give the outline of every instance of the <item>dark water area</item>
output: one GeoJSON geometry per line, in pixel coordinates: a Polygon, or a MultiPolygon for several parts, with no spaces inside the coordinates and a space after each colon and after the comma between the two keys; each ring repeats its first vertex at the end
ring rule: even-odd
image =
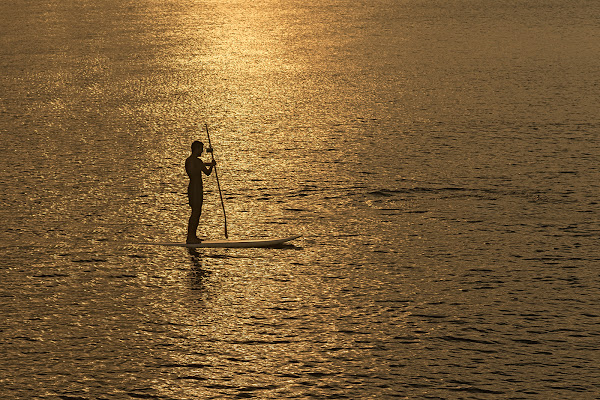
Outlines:
{"type": "MultiPolygon", "coordinates": [[[[600,3],[589,0],[544,1],[422,0],[327,1],[151,0],[22,0],[0,3],[0,169],[2,225],[0,229],[0,399],[174,399],[223,398],[592,399],[600,397],[599,165],[600,153],[600,3]],[[205,122],[210,128],[232,238],[303,235],[287,247],[272,249],[188,249],[134,245],[139,241],[184,241],[189,212],[183,164],[193,140],[206,140],[205,122]]],[[[211,238],[223,237],[223,217],[215,178],[205,178],[205,204],[199,232],[211,238]]]]}

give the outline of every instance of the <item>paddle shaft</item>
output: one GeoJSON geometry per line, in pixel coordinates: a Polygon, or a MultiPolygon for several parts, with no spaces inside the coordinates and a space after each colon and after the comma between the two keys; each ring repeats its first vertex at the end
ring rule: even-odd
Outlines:
{"type": "MultiPolygon", "coordinates": [[[[224,232],[225,238],[228,238],[227,221],[226,212],[225,210],[223,197],[221,189],[216,165],[213,166],[213,167],[216,179],[218,189],[223,211],[224,219],[224,232]]],[[[208,139],[209,146],[212,150],[211,155],[212,155],[212,159],[214,162],[214,149],[212,148],[208,126],[205,122],[205,126],[208,139]]]]}

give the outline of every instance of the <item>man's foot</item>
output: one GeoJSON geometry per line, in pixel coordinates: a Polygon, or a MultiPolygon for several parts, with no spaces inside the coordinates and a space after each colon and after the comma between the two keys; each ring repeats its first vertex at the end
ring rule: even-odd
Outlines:
{"type": "Polygon", "coordinates": [[[201,239],[197,237],[188,237],[186,241],[186,244],[198,244],[202,242],[202,239],[201,239]]]}

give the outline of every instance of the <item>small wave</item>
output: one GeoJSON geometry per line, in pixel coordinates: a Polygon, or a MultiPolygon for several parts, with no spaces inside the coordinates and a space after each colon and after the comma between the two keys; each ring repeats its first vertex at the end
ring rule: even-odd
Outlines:
{"type": "Polygon", "coordinates": [[[205,377],[195,376],[182,376],[175,379],[184,380],[188,380],[205,381],[209,379],[205,377]]]}
{"type": "Polygon", "coordinates": [[[211,367],[211,365],[203,363],[172,363],[170,364],[164,364],[160,365],[160,367],[169,368],[200,368],[211,367]]]}
{"type": "Polygon", "coordinates": [[[88,259],[76,259],[72,260],[72,262],[77,263],[90,263],[101,262],[105,262],[109,261],[107,259],[99,258],[90,258],[88,259]]]}
{"type": "Polygon", "coordinates": [[[457,387],[455,388],[448,388],[448,390],[458,392],[478,393],[483,394],[496,394],[500,395],[506,393],[502,391],[493,390],[489,389],[485,389],[474,387],[457,387]]]}
{"type": "Polygon", "coordinates": [[[32,277],[37,278],[53,278],[66,277],[70,276],[69,274],[55,273],[53,274],[38,274],[32,275],[32,277]]]}
{"type": "Polygon", "coordinates": [[[141,393],[131,392],[129,393],[127,393],[127,395],[134,398],[145,399],[159,399],[163,397],[155,395],[141,393]]]}
{"type": "Polygon", "coordinates": [[[460,337],[448,335],[449,336],[443,336],[439,337],[439,339],[447,341],[460,342],[475,343],[484,344],[495,344],[497,343],[492,341],[481,339],[477,339],[464,337],[460,337]]]}

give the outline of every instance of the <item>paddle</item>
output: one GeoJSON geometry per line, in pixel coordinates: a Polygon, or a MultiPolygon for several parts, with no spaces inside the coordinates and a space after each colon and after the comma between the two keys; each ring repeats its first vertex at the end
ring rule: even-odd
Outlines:
{"type": "MultiPolygon", "coordinates": [[[[226,239],[228,238],[227,223],[227,219],[224,204],[222,193],[221,191],[219,179],[216,165],[214,166],[213,166],[217,184],[218,189],[222,206],[224,217],[224,234],[226,239]]],[[[211,150],[212,160],[214,161],[215,160],[214,155],[214,149],[212,148],[208,127],[206,123],[205,124],[206,132],[207,134],[209,147],[211,150]]]]}

